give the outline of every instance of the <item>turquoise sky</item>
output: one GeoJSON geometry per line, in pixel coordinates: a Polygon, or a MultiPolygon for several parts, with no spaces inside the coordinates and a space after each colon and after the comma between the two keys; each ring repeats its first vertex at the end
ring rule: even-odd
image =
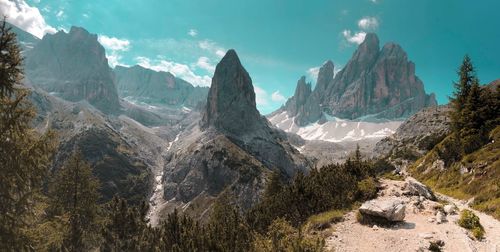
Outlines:
{"type": "Polygon", "coordinates": [[[372,31],[377,33],[382,43],[392,41],[401,44],[416,65],[416,73],[424,81],[426,92],[436,92],[439,104],[446,103],[452,91],[452,83],[456,78],[456,71],[464,54],[469,53],[477,68],[480,79],[484,84],[500,77],[500,21],[499,17],[500,1],[496,0],[341,0],[316,1],[268,0],[198,0],[105,0],[28,0],[27,4],[39,9],[47,24],[57,29],[68,29],[72,25],[81,26],[100,36],[115,64],[133,65],[138,63],[156,69],[165,69],[200,85],[206,85],[222,52],[230,48],[235,48],[257,87],[258,106],[261,113],[268,113],[279,107],[287,97],[292,96],[297,81],[301,75],[306,75],[309,80],[313,81],[310,69],[320,65],[330,58],[337,67],[341,67],[348,61],[357,45],[355,40],[365,32],[372,31]]]}

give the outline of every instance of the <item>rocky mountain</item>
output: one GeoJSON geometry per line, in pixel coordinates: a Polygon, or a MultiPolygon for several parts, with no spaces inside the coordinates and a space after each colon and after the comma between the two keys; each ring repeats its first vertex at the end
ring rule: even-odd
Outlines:
{"type": "Polygon", "coordinates": [[[26,53],[25,68],[25,75],[28,82],[64,99],[70,101],[78,101],[85,100],[100,110],[106,113],[118,113],[120,106],[119,100],[113,78],[113,74],[108,64],[104,48],[97,40],[97,35],[91,34],[83,28],[76,27],[72,27],[68,34],[62,30],[54,34],[48,34],[29,51],[26,53]]]}
{"type": "Polygon", "coordinates": [[[54,161],[51,172],[55,172],[62,167],[75,150],[80,151],[86,161],[90,162],[94,174],[99,180],[101,185],[100,189],[102,196],[101,201],[107,201],[117,194],[135,204],[145,200],[151,191],[152,177],[152,168],[157,165],[157,157],[161,155],[161,145],[164,141],[155,136],[152,132],[147,131],[142,128],[141,124],[125,116],[115,117],[110,117],[85,102],[73,103],[51,95],[38,87],[33,87],[30,98],[37,110],[37,118],[35,124],[40,132],[50,129],[55,131],[59,144],[54,157],[54,161]]]}
{"type": "Polygon", "coordinates": [[[170,211],[175,207],[182,206],[184,211],[196,216],[204,216],[207,212],[207,208],[221,193],[227,193],[233,195],[237,204],[246,209],[256,203],[268,177],[271,171],[276,171],[287,177],[291,177],[298,171],[306,171],[309,167],[309,162],[289,144],[285,133],[272,127],[265,118],[261,116],[256,108],[255,94],[250,76],[244,68],[234,50],[229,50],[219,63],[216,68],[207,100],[207,105],[201,120],[192,124],[183,132],[179,136],[170,148],[168,161],[165,167],[162,181],[163,199],[156,215],[161,215],[170,211]]]}
{"type": "Polygon", "coordinates": [[[413,62],[409,61],[406,53],[399,45],[392,43],[387,43],[380,50],[378,37],[370,32],[359,46],[346,66],[334,77],[334,64],[329,60],[320,68],[316,86],[313,91],[306,86],[304,76],[299,80],[295,94],[280,111],[286,111],[289,117],[294,117],[295,123],[300,127],[316,121],[325,122],[325,115],[348,119],[355,119],[370,115],[375,118],[396,119],[409,117],[424,107],[435,106],[437,103],[433,94],[426,95],[422,81],[415,74],[415,66],[413,62]]]}
{"type": "Polygon", "coordinates": [[[16,26],[6,22],[6,25],[11,28],[13,32],[17,35],[17,39],[20,43],[21,48],[24,54],[34,48],[34,47],[40,40],[40,39],[16,26]]]}
{"type": "Polygon", "coordinates": [[[442,105],[423,109],[408,119],[398,127],[395,133],[377,142],[373,151],[377,157],[385,158],[400,170],[404,170],[410,164],[424,155],[449,134],[451,130],[449,114],[451,107],[448,105],[442,105]]]}
{"type": "Polygon", "coordinates": [[[206,100],[208,89],[207,87],[195,87],[189,83],[167,72],[156,71],[136,65],[132,67],[116,66],[114,70],[116,80],[116,84],[119,96],[128,100],[143,102],[149,104],[156,104],[174,106],[184,106],[190,108],[200,107],[206,100]]]}

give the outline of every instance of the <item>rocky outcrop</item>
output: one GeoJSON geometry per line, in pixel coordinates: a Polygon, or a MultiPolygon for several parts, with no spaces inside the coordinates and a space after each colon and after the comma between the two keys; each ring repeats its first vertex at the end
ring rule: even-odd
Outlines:
{"type": "Polygon", "coordinates": [[[83,28],[76,27],[72,27],[69,33],[60,31],[55,34],[48,34],[32,49],[26,53],[25,68],[25,75],[30,83],[64,99],[71,101],[78,101],[85,100],[97,108],[106,113],[117,113],[120,108],[119,100],[116,89],[111,69],[109,67],[104,48],[98,43],[96,34],[91,34],[83,28]]]}
{"type": "Polygon", "coordinates": [[[156,104],[174,106],[184,106],[189,108],[193,108],[206,101],[208,91],[208,87],[195,87],[182,79],[176,77],[168,72],[156,71],[136,65],[132,67],[115,66],[114,72],[119,96],[141,101],[150,104],[156,104]]]}
{"type": "Polygon", "coordinates": [[[410,177],[409,176],[406,180],[406,184],[405,186],[411,196],[412,195],[421,196],[429,200],[436,201],[437,199],[436,197],[430,188],[416,180],[410,177]]]}
{"type": "Polygon", "coordinates": [[[397,198],[389,198],[385,199],[376,199],[368,201],[362,204],[362,205],[359,209],[360,214],[376,217],[380,217],[385,219],[388,221],[403,221],[405,216],[405,205],[403,201],[397,198]]]}
{"type": "Polygon", "coordinates": [[[306,83],[305,76],[303,76],[298,80],[297,85],[295,91],[294,96],[286,102],[285,106],[287,111],[288,111],[289,116],[296,116],[299,112],[303,112],[305,103],[311,94],[312,92],[310,83],[306,83]]]}
{"type": "Polygon", "coordinates": [[[424,109],[409,118],[402,124],[398,128],[394,134],[379,141],[374,148],[374,155],[378,157],[385,157],[399,169],[404,170],[410,164],[421,157],[447,136],[450,132],[450,120],[449,115],[450,109],[450,105],[443,105],[424,109]]]}
{"type": "MultiPolygon", "coordinates": [[[[316,86],[314,90],[304,103],[303,110],[297,114],[297,124],[301,126],[319,120],[324,112],[330,115],[342,118],[353,119],[368,115],[372,115],[377,118],[391,119],[408,117],[425,107],[437,105],[434,94],[429,95],[425,93],[423,83],[415,74],[415,66],[413,62],[409,61],[406,53],[398,44],[388,43],[380,50],[378,37],[374,34],[370,33],[360,45],[344,68],[333,78],[334,68],[332,62],[328,61],[321,67],[316,86]]],[[[296,110],[285,107],[290,116],[295,116],[296,110]]],[[[290,100],[300,100],[294,96],[290,100]]]]}
{"type": "Polygon", "coordinates": [[[70,156],[77,150],[81,152],[85,160],[91,165],[93,174],[100,180],[100,202],[105,202],[115,196],[126,198],[130,203],[138,204],[146,200],[149,193],[152,178],[150,168],[157,158],[157,155],[145,153],[156,151],[156,146],[149,147],[152,143],[151,139],[141,142],[134,139],[144,135],[152,135],[145,131],[134,129],[135,125],[116,117],[109,117],[87,103],[72,103],[53,96],[34,86],[30,95],[30,99],[36,108],[37,112],[37,117],[34,123],[39,131],[52,130],[57,134],[58,147],[54,155],[51,173],[63,167],[70,156]],[[126,135],[120,130],[127,131],[126,135]]]}
{"type": "Polygon", "coordinates": [[[233,195],[236,202],[243,209],[247,209],[258,201],[261,192],[271,171],[275,171],[290,179],[297,171],[307,171],[309,163],[302,155],[289,144],[285,133],[270,126],[267,120],[261,116],[256,108],[255,95],[251,79],[242,65],[235,51],[230,49],[217,66],[207,100],[207,104],[200,121],[192,125],[178,137],[178,141],[173,143],[163,179],[164,191],[164,198],[169,202],[164,208],[188,204],[185,211],[195,216],[202,216],[213,200],[223,193],[229,193],[233,195]],[[196,208],[197,202],[205,202],[202,208],[196,208]]]}
{"type": "Polygon", "coordinates": [[[208,94],[206,109],[204,112],[201,126],[204,128],[213,127],[219,131],[236,136],[244,135],[249,133],[258,131],[265,127],[265,119],[261,118],[260,114],[256,107],[255,94],[250,76],[241,64],[235,50],[229,50],[217,66],[212,81],[211,87],[208,94]]]}

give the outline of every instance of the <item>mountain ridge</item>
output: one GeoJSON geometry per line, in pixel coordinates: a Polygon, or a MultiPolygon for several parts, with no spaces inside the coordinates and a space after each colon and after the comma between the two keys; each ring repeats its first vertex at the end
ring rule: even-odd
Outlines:
{"type": "Polygon", "coordinates": [[[315,87],[309,95],[305,92],[297,92],[303,80],[299,80],[295,93],[279,111],[286,111],[290,117],[296,116],[295,123],[300,126],[317,121],[324,121],[323,111],[329,115],[347,119],[355,119],[363,116],[374,115],[378,118],[392,119],[397,118],[407,118],[422,108],[437,105],[434,94],[426,95],[422,81],[415,74],[415,64],[408,60],[408,56],[401,46],[394,43],[386,43],[380,50],[378,37],[373,33],[368,33],[364,41],[358,47],[345,67],[334,76],[334,64],[330,61],[325,62],[320,69],[315,87]],[[308,96],[305,100],[301,97],[300,109],[290,108],[289,104],[293,104],[297,96],[308,96]],[[302,113],[296,113],[298,109],[302,113]]]}

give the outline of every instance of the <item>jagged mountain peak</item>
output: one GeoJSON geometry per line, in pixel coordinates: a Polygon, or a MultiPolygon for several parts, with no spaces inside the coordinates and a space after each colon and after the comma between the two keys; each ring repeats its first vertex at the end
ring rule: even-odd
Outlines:
{"type": "Polygon", "coordinates": [[[55,34],[47,34],[43,38],[35,47],[26,54],[25,67],[25,73],[27,78],[33,84],[64,99],[71,101],[77,101],[86,100],[97,108],[106,113],[117,113],[120,109],[119,100],[112,73],[107,60],[104,47],[97,41],[97,35],[90,33],[83,28],[77,27],[72,27],[68,33],[60,31],[55,34]]]}
{"type": "Polygon", "coordinates": [[[368,33],[363,41],[354,52],[352,57],[341,71],[335,76],[333,62],[329,61],[325,62],[319,71],[316,87],[307,99],[299,99],[296,95],[288,100],[284,108],[289,116],[294,118],[296,125],[303,126],[319,120],[324,121],[323,113],[342,118],[354,119],[369,115],[379,118],[388,119],[398,119],[410,116],[422,108],[436,105],[435,95],[426,95],[422,81],[415,75],[415,64],[408,60],[408,56],[401,46],[395,43],[387,43],[380,49],[378,36],[374,33],[368,33]]]}
{"type": "Polygon", "coordinates": [[[202,128],[214,127],[218,130],[236,135],[245,134],[256,129],[262,120],[259,112],[256,107],[255,94],[251,79],[248,73],[242,65],[235,51],[230,49],[217,65],[215,71],[210,89],[208,95],[206,109],[204,112],[202,122],[202,128]]]}

